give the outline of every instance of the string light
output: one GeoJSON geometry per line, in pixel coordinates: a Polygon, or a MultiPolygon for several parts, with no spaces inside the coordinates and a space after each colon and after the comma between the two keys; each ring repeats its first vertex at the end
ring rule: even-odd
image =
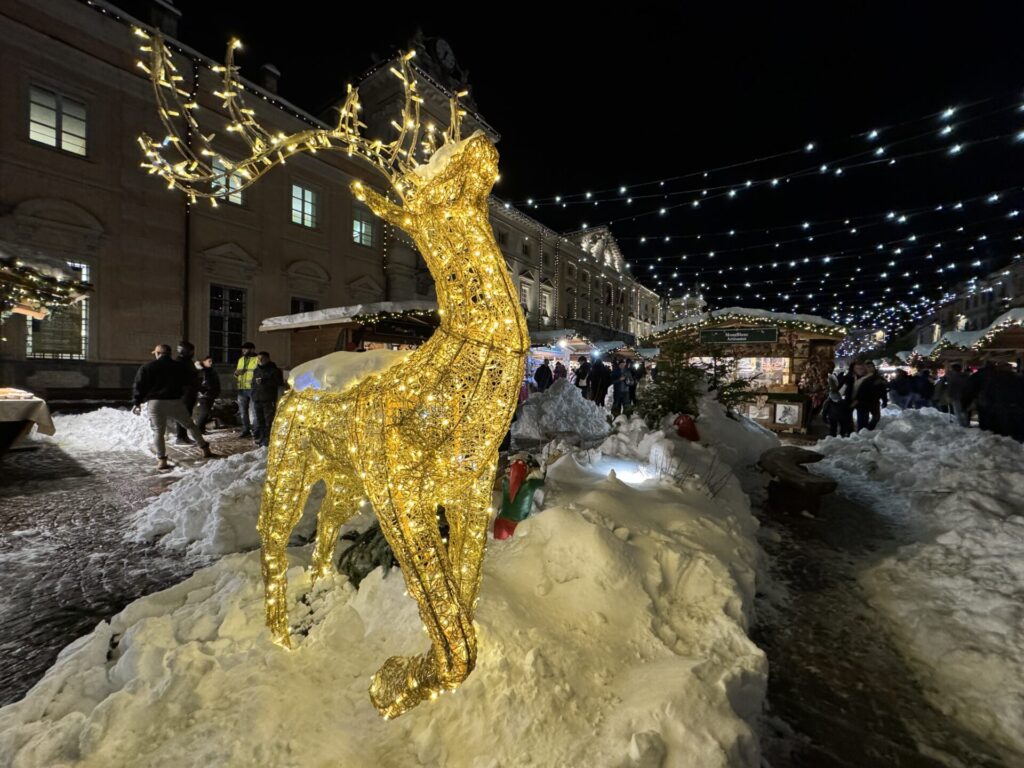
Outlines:
{"type": "Polygon", "coordinates": [[[340,525],[357,511],[360,500],[369,497],[432,642],[432,650],[415,657],[391,657],[372,678],[369,697],[383,717],[390,718],[459,685],[474,668],[477,646],[474,619],[499,444],[511,423],[529,345],[527,326],[512,280],[489,223],[490,192],[498,176],[498,153],[482,132],[462,141],[460,93],[450,99],[450,124],[440,145],[430,127],[421,139],[420,98],[407,53],[389,68],[403,85],[405,100],[391,141],[363,137],[357,90],[350,87],[336,126],[285,135],[267,132],[244,106],[233,63],[234,41],[228,48],[219,96],[237,134],[249,145],[249,157],[232,163],[215,151],[181,98],[195,97],[181,89],[169,51],[159,37],[137,30],[151,54],[148,68],[168,142],[139,137],[147,159],[143,166],[192,198],[223,196],[240,188],[214,184],[220,178],[212,163],[218,159],[229,172],[242,174],[245,187],[294,154],[319,149],[339,150],[362,160],[386,178],[400,205],[356,180],[351,189],[379,218],[410,235],[435,278],[440,328],[406,359],[339,392],[291,390],[282,397],[272,434],[259,518],[267,623],[274,641],[290,647],[287,601],[288,541],[313,486],[323,480],[328,493],[321,505],[311,569],[313,580],[329,571],[340,525]],[[200,155],[178,138],[175,117],[182,116],[199,137],[200,155]],[[438,510],[443,510],[451,529],[447,542],[439,534],[438,510]],[[419,152],[434,160],[425,166],[415,159],[419,152]],[[174,162],[163,158],[164,149],[178,153],[174,162]]]}

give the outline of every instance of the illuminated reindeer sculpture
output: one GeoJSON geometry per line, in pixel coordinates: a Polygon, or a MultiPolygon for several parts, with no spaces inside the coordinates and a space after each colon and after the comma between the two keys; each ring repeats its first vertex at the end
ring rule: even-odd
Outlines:
{"type": "Polygon", "coordinates": [[[477,652],[473,616],[479,588],[499,442],[507,431],[516,403],[529,342],[525,318],[488,219],[488,195],[498,175],[498,154],[492,143],[481,133],[460,141],[461,112],[456,98],[451,99],[451,120],[440,149],[429,126],[420,147],[420,99],[407,54],[391,70],[404,83],[405,103],[393,141],[369,140],[361,135],[358,94],[350,87],[336,127],[275,136],[255,123],[254,112],[244,106],[231,44],[223,69],[223,90],[216,93],[231,121],[226,129],[246,141],[251,153],[245,160],[230,160],[215,152],[196,120],[194,95],[184,91],[166,45],[138,30],[151,61],[139,64],[150,74],[167,137],[160,141],[141,136],[146,168],[194,200],[236,193],[297,152],[335,149],[365,160],[384,175],[400,205],[355,181],[352,192],[378,216],[411,235],[435,280],[441,325],[424,345],[396,364],[368,376],[342,392],[290,391],[282,399],[272,431],[259,520],[268,625],[277,644],[290,646],[287,606],[287,543],[315,483],[325,483],[311,568],[314,579],[330,571],[339,528],[369,498],[433,643],[429,651],[413,658],[391,657],[374,676],[369,690],[372,702],[385,718],[397,716],[426,699],[458,686],[473,669],[477,652]],[[439,532],[438,514],[441,507],[450,528],[447,543],[439,532]],[[414,159],[418,148],[431,161],[421,165],[414,159]],[[185,122],[192,145],[177,128],[185,122]]]}

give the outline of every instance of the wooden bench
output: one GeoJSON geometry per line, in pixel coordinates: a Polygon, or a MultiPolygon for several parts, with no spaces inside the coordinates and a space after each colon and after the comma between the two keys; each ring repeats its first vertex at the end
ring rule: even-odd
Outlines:
{"type": "Polygon", "coordinates": [[[810,473],[803,465],[820,461],[825,457],[814,451],[794,446],[785,446],[767,450],[760,458],[758,463],[761,468],[773,477],[768,488],[769,504],[780,511],[795,512],[807,511],[813,513],[820,511],[821,497],[836,490],[837,486],[836,481],[810,473]]]}

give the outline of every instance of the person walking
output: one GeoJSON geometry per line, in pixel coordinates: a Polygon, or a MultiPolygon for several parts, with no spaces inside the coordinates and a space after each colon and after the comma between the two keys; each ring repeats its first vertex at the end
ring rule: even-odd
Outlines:
{"type": "Polygon", "coordinates": [[[961,363],[954,363],[945,375],[945,392],[953,413],[958,423],[965,427],[969,426],[970,418],[970,410],[963,407],[963,397],[968,378],[963,372],[961,363]]]}
{"type": "Polygon", "coordinates": [[[205,427],[211,417],[212,408],[221,391],[221,387],[219,375],[213,367],[213,359],[211,355],[207,355],[201,362],[199,391],[197,400],[198,404],[196,423],[199,430],[205,434],[205,427]]]}
{"type": "Polygon", "coordinates": [[[561,361],[557,361],[553,370],[554,380],[563,379],[567,379],[567,370],[565,366],[561,361]]]}
{"type": "Polygon", "coordinates": [[[631,373],[633,381],[630,387],[628,400],[630,405],[636,406],[637,402],[636,395],[639,383],[641,382],[646,374],[646,370],[643,360],[634,363],[631,373]]]}
{"type": "Polygon", "coordinates": [[[629,402],[629,392],[633,382],[633,378],[629,368],[624,360],[618,359],[613,364],[613,369],[611,373],[611,379],[613,390],[613,399],[612,412],[613,416],[619,415],[627,406],[629,402]]]}
{"type": "Polygon", "coordinates": [[[251,396],[253,383],[253,374],[258,363],[254,342],[245,342],[241,349],[242,354],[236,364],[234,375],[236,377],[237,399],[242,428],[237,437],[247,437],[252,435],[252,422],[250,416],[252,408],[252,401],[251,396]]]}
{"type": "Polygon", "coordinates": [[[880,419],[883,404],[888,405],[886,380],[878,373],[873,362],[868,361],[864,365],[865,378],[859,382],[855,384],[855,391],[857,423],[857,430],[864,428],[874,431],[880,419]]]}
{"type": "Polygon", "coordinates": [[[840,376],[832,372],[827,376],[827,395],[823,404],[822,413],[823,418],[829,426],[830,436],[834,437],[838,435],[845,438],[850,435],[850,416],[847,404],[842,394],[840,380],[840,376]]]}
{"type": "Polygon", "coordinates": [[[586,356],[581,355],[578,360],[578,365],[575,371],[575,385],[579,390],[584,399],[588,399],[589,389],[589,378],[592,366],[589,360],[586,356]]]}
{"type": "Polygon", "coordinates": [[[590,375],[591,387],[590,389],[593,401],[604,408],[607,395],[611,382],[611,371],[608,366],[602,360],[598,359],[591,364],[590,375]]]}
{"type": "Polygon", "coordinates": [[[553,379],[553,375],[551,369],[548,364],[547,360],[543,360],[541,364],[534,373],[534,381],[539,392],[545,392],[550,386],[553,379]]]}
{"type": "Polygon", "coordinates": [[[895,377],[889,385],[891,402],[903,409],[909,408],[911,403],[913,393],[912,388],[912,382],[910,377],[905,369],[898,369],[896,373],[895,377]]]}
{"type": "Polygon", "coordinates": [[[170,469],[166,454],[165,434],[169,419],[185,427],[201,450],[204,458],[211,458],[215,456],[184,406],[183,397],[191,375],[179,361],[172,359],[170,345],[158,343],[153,350],[154,360],[139,367],[133,384],[133,413],[139,416],[143,402],[147,404],[147,409],[153,433],[153,446],[158,459],[158,469],[170,469]]]}
{"type": "Polygon", "coordinates": [[[919,408],[932,407],[935,387],[931,379],[931,373],[930,369],[921,369],[916,376],[912,377],[911,384],[912,395],[911,400],[911,408],[919,408]]]}
{"type": "Polygon", "coordinates": [[[253,436],[254,441],[257,446],[268,446],[271,429],[276,412],[276,406],[280,389],[285,386],[282,370],[272,361],[269,352],[261,351],[257,356],[258,364],[253,374],[253,380],[251,396],[255,411],[255,420],[253,436]]]}
{"type": "MultiPolygon", "coordinates": [[[[187,381],[183,397],[183,402],[188,413],[192,416],[197,402],[200,383],[200,379],[194,360],[195,348],[193,344],[186,340],[182,340],[178,342],[176,362],[180,363],[188,374],[187,381]]],[[[188,436],[187,431],[181,424],[177,425],[175,444],[180,445],[192,444],[192,440],[188,436]]]]}

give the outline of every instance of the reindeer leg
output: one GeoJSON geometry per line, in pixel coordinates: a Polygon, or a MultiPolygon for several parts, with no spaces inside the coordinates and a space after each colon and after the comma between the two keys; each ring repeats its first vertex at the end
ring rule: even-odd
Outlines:
{"type": "Polygon", "coordinates": [[[301,404],[295,402],[298,396],[288,392],[282,399],[282,406],[277,417],[268,453],[267,474],[263,489],[261,505],[257,526],[262,545],[261,560],[265,591],[266,621],[275,642],[284,647],[290,647],[287,607],[287,572],[288,566],[287,545],[292,531],[298,523],[320,467],[309,448],[308,432],[299,422],[301,404]]]}
{"type": "Polygon", "coordinates": [[[374,676],[370,688],[370,698],[384,718],[396,717],[425,700],[434,698],[445,690],[457,687],[468,675],[474,666],[476,657],[476,637],[470,614],[463,606],[457,581],[448,560],[447,549],[440,536],[436,520],[436,506],[425,500],[400,498],[382,489],[372,499],[384,534],[392,548],[399,563],[409,592],[417,602],[421,619],[433,642],[431,651],[412,658],[390,657],[374,676]]]}
{"type": "Polygon", "coordinates": [[[484,470],[472,481],[472,485],[454,496],[456,500],[445,508],[450,529],[449,533],[448,554],[459,588],[461,598],[464,606],[471,616],[475,613],[475,605],[479,588],[481,570],[487,538],[486,533],[492,512],[493,487],[497,464],[497,452],[484,463],[484,470]]]}
{"type": "Polygon", "coordinates": [[[327,477],[327,493],[318,513],[316,541],[311,565],[313,581],[330,571],[338,540],[338,529],[357,512],[361,498],[365,498],[362,483],[349,463],[333,465],[327,477]]]}

